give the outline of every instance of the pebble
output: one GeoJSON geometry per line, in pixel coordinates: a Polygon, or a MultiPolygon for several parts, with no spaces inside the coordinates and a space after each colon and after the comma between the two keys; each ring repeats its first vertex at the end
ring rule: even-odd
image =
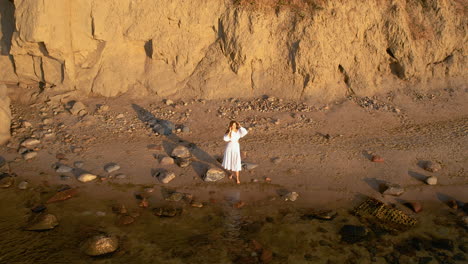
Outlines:
{"type": "Polygon", "coordinates": [[[175,193],[171,193],[168,197],[165,198],[166,201],[172,201],[177,202],[183,199],[185,195],[185,194],[178,192],[173,192],[175,193]]]}
{"type": "Polygon", "coordinates": [[[132,216],[128,215],[121,215],[118,219],[117,224],[120,225],[127,225],[132,224],[135,220],[132,216]]]}
{"type": "Polygon", "coordinates": [[[80,161],[76,161],[75,163],[74,161],[74,166],[77,168],[82,168],[84,166],[84,162],[80,161]]]}
{"type": "Polygon", "coordinates": [[[422,209],[422,204],[419,202],[413,201],[415,202],[408,202],[404,204],[408,207],[416,213],[417,213],[421,212],[423,208],[422,209]]]}
{"type": "Polygon", "coordinates": [[[67,105],[71,105],[72,104],[71,108],[68,109],[71,114],[74,115],[79,115],[81,116],[86,114],[87,113],[86,108],[86,106],[82,103],[78,101],[72,101],[67,103],[69,104],[67,105]]]}
{"type": "Polygon", "coordinates": [[[139,206],[139,207],[146,208],[149,206],[149,202],[148,202],[147,198],[144,198],[140,201],[139,206]]]}
{"type": "Polygon", "coordinates": [[[109,163],[111,164],[107,164],[104,168],[104,169],[107,173],[111,173],[120,169],[120,166],[118,164],[114,163],[109,163]]]}
{"type": "Polygon", "coordinates": [[[258,168],[258,164],[252,163],[244,163],[243,162],[242,167],[247,170],[252,170],[256,168],[257,166],[258,168]]]}
{"type": "Polygon", "coordinates": [[[171,100],[169,99],[166,99],[165,102],[166,105],[171,105],[175,103],[171,100]]]}
{"type": "Polygon", "coordinates": [[[48,132],[44,134],[43,137],[45,139],[49,139],[55,137],[55,134],[52,132],[48,132]]]}
{"type": "Polygon", "coordinates": [[[60,165],[56,168],[56,172],[61,173],[67,173],[72,171],[74,169],[70,167],[62,164],[60,165]]]}
{"type": "Polygon", "coordinates": [[[404,188],[396,184],[385,184],[386,188],[382,194],[385,195],[399,196],[403,194],[404,192],[404,188]]]}
{"type": "Polygon", "coordinates": [[[280,157],[276,157],[272,159],[272,161],[274,164],[278,164],[282,162],[282,159],[280,157]]]}
{"type": "Polygon", "coordinates": [[[182,128],[182,132],[185,133],[189,133],[190,132],[190,128],[188,126],[184,125],[182,128]]]}
{"type": "Polygon", "coordinates": [[[42,231],[49,230],[54,228],[58,225],[58,221],[55,215],[49,214],[42,214],[37,216],[36,216],[32,223],[26,228],[26,230],[33,231],[42,231]]]}
{"type": "Polygon", "coordinates": [[[116,119],[120,119],[124,118],[124,115],[122,114],[120,114],[116,116],[116,119]]]}
{"type": "Polygon", "coordinates": [[[115,175],[115,178],[118,179],[126,179],[127,177],[127,175],[122,173],[115,175]]]}
{"type": "Polygon", "coordinates": [[[111,253],[117,250],[119,245],[119,241],[117,237],[115,236],[110,235],[106,234],[99,234],[101,235],[96,235],[88,239],[83,245],[81,249],[86,255],[93,256],[97,256],[106,254],[111,253]]]}
{"type": "Polygon", "coordinates": [[[41,143],[40,140],[34,138],[30,138],[25,140],[21,143],[21,146],[28,148],[30,148],[35,146],[41,143]]]}
{"type": "Polygon", "coordinates": [[[32,159],[37,156],[38,153],[34,151],[30,151],[30,152],[23,153],[22,156],[24,160],[28,160],[32,159]]]}
{"type": "Polygon", "coordinates": [[[225,177],[225,173],[223,170],[216,168],[209,168],[202,179],[206,182],[215,182],[220,180],[224,178],[225,177]]]}
{"type": "Polygon", "coordinates": [[[53,120],[50,118],[47,118],[43,119],[42,123],[45,125],[48,125],[53,123],[53,120]]]}
{"type": "Polygon", "coordinates": [[[376,162],[380,163],[385,161],[384,160],[381,156],[375,155],[373,155],[371,160],[372,162],[376,162]]]}
{"type": "Polygon", "coordinates": [[[156,174],[156,176],[160,182],[166,184],[173,180],[176,176],[174,172],[165,171],[161,171],[156,174]]]}
{"type": "Polygon", "coordinates": [[[96,175],[88,173],[85,173],[81,174],[78,178],[78,180],[81,182],[88,182],[96,179],[97,177],[96,175]]]}
{"type": "Polygon", "coordinates": [[[194,201],[192,201],[191,204],[192,207],[201,208],[203,207],[203,203],[194,201]]]}
{"type": "Polygon", "coordinates": [[[437,177],[431,176],[432,177],[428,177],[426,180],[426,183],[429,185],[436,185],[437,183],[437,177]]]}
{"type": "Polygon", "coordinates": [[[32,127],[32,124],[31,123],[27,121],[23,121],[22,123],[22,127],[27,128],[32,127]]]}
{"type": "Polygon", "coordinates": [[[161,164],[159,165],[170,165],[174,164],[174,159],[170,157],[166,157],[168,156],[161,158],[159,163],[161,164]]]}
{"type": "Polygon", "coordinates": [[[28,186],[28,182],[26,181],[21,181],[23,182],[19,183],[18,188],[21,190],[26,190],[28,186]]]}
{"type": "Polygon", "coordinates": [[[177,165],[182,168],[188,167],[191,163],[191,159],[189,158],[177,158],[176,161],[177,165]]]}
{"type": "Polygon", "coordinates": [[[296,201],[299,196],[300,195],[296,192],[290,192],[284,196],[285,201],[296,201]]]}
{"type": "Polygon", "coordinates": [[[441,170],[441,166],[440,164],[436,162],[429,161],[424,165],[424,169],[427,171],[432,172],[436,172],[440,170],[441,170]]]}

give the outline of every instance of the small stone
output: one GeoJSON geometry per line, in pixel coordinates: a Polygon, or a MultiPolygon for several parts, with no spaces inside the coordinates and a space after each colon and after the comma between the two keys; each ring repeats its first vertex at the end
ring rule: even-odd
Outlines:
{"type": "Polygon", "coordinates": [[[33,231],[40,231],[49,230],[55,228],[58,224],[58,222],[57,217],[51,214],[41,214],[35,217],[35,218],[26,230],[33,231]]]}
{"type": "Polygon", "coordinates": [[[179,167],[183,168],[188,167],[191,163],[191,159],[189,158],[176,158],[176,162],[179,167]]]}
{"type": "Polygon", "coordinates": [[[43,136],[44,139],[50,139],[56,136],[55,135],[53,132],[47,132],[49,133],[45,133],[43,136]]]}
{"type": "Polygon", "coordinates": [[[28,182],[26,181],[21,181],[23,182],[19,183],[18,188],[21,190],[26,190],[28,186],[28,182]]]}
{"type": "Polygon", "coordinates": [[[132,216],[128,215],[122,215],[118,218],[117,225],[127,225],[132,224],[135,220],[132,216]]]}
{"type": "Polygon", "coordinates": [[[38,153],[34,151],[30,151],[30,152],[23,153],[22,156],[24,160],[28,160],[32,159],[36,157],[38,153]]]}
{"type": "Polygon", "coordinates": [[[80,115],[86,114],[86,106],[82,103],[78,101],[72,101],[68,103],[69,109],[68,109],[71,114],[76,115],[80,115]]]}
{"type": "Polygon", "coordinates": [[[299,196],[298,193],[294,192],[290,192],[284,196],[285,201],[296,201],[299,196]]]}
{"type": "Polygon", "coordinates": [[[80,161],[76,161],[75,163],[74,161],[74,166],[77,168],[82,168],[84,166],[84,162],[80,161]]]}
{"type": "Polygon", "coordinates": [[[169,99],[166,99],[165,102],[166,105],[171,105],[175,103],[171,100],[169,99]]]}
{"type": "Polygon", "coordinates": [[[27,128],[32,127],[32,124],[31,123],[27,121],[23,121],[22,123],[22,127],[27,128]]]}
{"type": "Polygon", "coordinates": [[[97,235],[90,238],[84,243],[82,247],[82,251],[86,254],[90,256],[97,256],[107,254],[116,251],[119,245],[119,241],[117,237],[115,236],[104,234],[100,234],[102,235],[97,235]]]}
{"type": "Polygon", "coordinates": [[[71,149],[72,153],[78,153],[82,151],[84,150],[82,149],[84,148],[80,147],[73,146],[71,149]]]}
{"type": "Polygon", "coordinates": [[[156,176],[160,182],[166,184],[173,180],[176,176],[174,172],[165,171],[161,171],[156,174],[156,176]]]}
{"type": "Polygon", "coordinates": [[[98,111],[103,112],[108,111],[110,108],[110,106],[106,105],[99,105],[98,107],[98,111]]]}
{"type": "Polygon", "coordinates": [[[382,194],[386,195],[399,196],[404,193],[404,188],[396,184],[387,184],[389,183],[385,184],[385,189],[382,194]]]}
{"type": "Polygon", "coordinates": [[[256,168],[257,166],[258,168],[258,164],[252,163],[244,163],[243,162],[242,167],[247,170],[252,170],[256,168]]]}
{"type": "Polygon", "coordinates": [[[436,185],[437,183],[437,177],[433,176],[430,176],[432,177],[428,177],[426,180],[426,183],[429,185],[436,185]]]}
{"type": "Polygon", "coordinates": [[[78,177],[78,179],[79,181],[85,183],[83,182],[88,182],[96,179],[97,177],[96,175],[88,173],[84,173],[82,174],[78,177]]]}
{"type": "Polygon", "coordinates": [[[424,168],[427,171],[432,172],[436,172],[440,170],[441,170],[441,166],[440,164],[436,162],[429,161],[425,163],[424,168]]]}
{"type": "Polygon", "coordinates": [[[36,146],[40,144],[41,143],[40,140],[34,138],[30,138],[25,140],[21,143],[21,146],[28,148],[31,148],[36,146]]]}
{"type": "Polygon", "coordinates": [[[56,155],[56,159],[60,159],[58,160],[63,159],[65,158],[65,154],[61,153],[57,153],[56,155]]]}
{"type": "Polygon", "coordinates": [[[265,182],[270,183],[271,182],[271,178],[267,177],[265,177],[265,182]]]}
{"type": "Polygon", "coordinates": [[[384,160],[381,156],[375,155],[373,155],[371,161],[374,162],[380,163],[384,162],[384,160]]]}
{"type": "Polygon", "coordinates": [[[149,206],[149,202],[148,202],[147,198],[144,197],[140,202],[138,206],[142,208],[147,208],[149,206]]]}
{"type": "Polygon", "coordinates": [[[53,123],[53,120],[50,118],[45,118],[47,119],[43,119],[42,123],[45,125],[48,125],[53,123]]]}
{"type": "Polygon", "coordinates": [[[191,154],[188,148],[184,146],[180,145],[179,145],[172,151],[171,156],[175,158],[190,158],[191,156],[191,154]]]}
{"type": "Polygon", "coordinates": [[[98,211],[94,214],[96,214],[96,216],[102,217],[106,216],[106,212],[100,211],[98,211]]]}
{"type": "Polygon", "coordinates": [[[46,203],[52,203],[67,200],[73,197],[78,194],[78,190],[75,188],[70,188],[72,189],[67,189],[57,192],[55,195],[48,199],[46,203]]]}
{"type": "Polygon", "coordinates": [[[159,164],[160,162],[160,165],[170,165],[174,164],[174,159],[170,157],[166,157],[168,156],[164,157],[160,160],[159,164]]]}
{"type": "Polygon", "coordinates": [[[190,132],[190,128],[189,127],[184,125],[182,128],[182,132],[185,133],[189,133],[190,132]]]}
{"type": "Polygon", "coordinates": [[[156,190],[154,188],[150,187],[149,188],[145,188],[143,191],[146,193],[152,193],[156,190]]]}
{"type": "Polygon", "coordinates": [[[422,211],[422,204],[419,202],[413,201],[415,202],[409,202],[405,203],[406,206],[410,208],[410,209],[416,213],[418,213],[422,211]]]}
{"type": "Polygon", "coordinates": [[[282,162],[282,159],[279,157],[275,157],[277,158],[273,158],[271,161],[275,164],[278,164],[282,162]]]}
{"type": "Polygon", "coordinates": [[[157,208],[153,209],[153,213],[157,216],[164,217],[173,217],[180,214],[181,213],[181,209],[172,208],[168,207],[166,209],[166,207],[164,208],[157,208]]]}
{"type": "Polygon", "coordinates": [[[239,209],[245,206],[245,202],[241,201],[239,201],[233,204],[233,206],[234,208],[239,209]]]}
{"type": "Polygon", "coordinates": [[[447,205],[451,208],[454,209],[458,209],[458,204],[456,200],[451,200],[447,201],[447,205]]]}
{"type": "Polygon", "coordinates": [[[112,211],[117,214],[127,214],[128,212],[128,211],[125,205],[123,204],[116,204],[112,206],[112,211]]]}
{"type": "Polygon", "coordinates": [[[124,118],[124,115],[122,114],[120,114],[116,116],[116,119],[120,119],[124,118]]]}
{"type": "Polygon", "coordinates": [[[109,163],[111,164],[107,164],[104,168],[104,169],[107,173],[111,173],[120,169],[120,166],[118,164],[114,163],[109,163]]]}
{"type": "Polygon", "coordinates": [[[60,179],[64,181],[67,181],[71,179],[71,177],[66,175],[60,175],[60,179]]]}
{"type": "Polygon", "coordinates": [[[12,177],[8,174],[5,173],[0,176],[0,188],[8,188],[13,185],[15,181],[14,177],[12,177]]]}
{"type": "Polygon", "coordinates": [[[127,177],[127,175],[122,173],[118,173],[120,174],[115,175],[115,179],[126,179],[127,177]]]}
{"type": "Polygon", "coordinates": [[[185,195],[183,193],[177,192],[173,192],[175,193],[171,193],[167,198],[166,196],[165,200],[170,201],[178,202],[179,201],[183,199],[185,195]]]}
{"type": "Polygon", "coordinates": [[[225,177],[225,173],[223,170],[216,168],[210,168],[205,174],[203,180],[206,182],[215,182],[220,180],[224,178],[225,177]]]}
{"type": "Polygon", "coordinates": [[[203,207],[203,203],[194,201],[192,201],[191,204],[192,207],[201,208],[203,207]]]}
{"type": "Polygon", "coordinates": [[[45,206],[41,204],[42,205],[38,205],[32,208],[31,209],[32,212],[35,213],[39,213],[45,211],[47,209],[46,206],[45,206]]]}
{"type": "Polygon", "coordinates": [[[56,172],[61,173],[65,173],[72,172],[73,168],[70,167],[62,164],[61,164],[56,168],[56,172]]]}

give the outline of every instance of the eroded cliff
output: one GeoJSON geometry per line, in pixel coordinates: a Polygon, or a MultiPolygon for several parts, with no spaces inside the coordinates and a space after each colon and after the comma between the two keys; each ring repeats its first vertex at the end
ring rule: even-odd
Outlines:
{"type": "Polygon", "coordinates": [[[361,1],[356,0],[318,1],[305,0],[283,1],[262,0],[256,1],[207,0],[191,1],[147,0],[76,0],[72,1],[56,0],[0,0],[1,31],[0,82],[33,84],[67,90],[79,90],[87,94],[114,96],[127,92],[139,95],[212,98],[257,96],[267,94],[285,97],[318,100],[338,99],[350,94],[369,95],[403,87],[426,88],[454,86],[467,82],[467,2],[462,0],[405,0],[361,1]]]}

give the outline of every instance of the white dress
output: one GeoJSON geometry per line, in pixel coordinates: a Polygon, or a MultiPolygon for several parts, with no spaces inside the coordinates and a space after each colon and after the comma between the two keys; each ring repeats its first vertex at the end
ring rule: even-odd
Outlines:
{"type": "Polygon", "coordinates": [[[222,165],[225,169],[232,171],[241,171],[241,160],[239,139],[243,137],[248,133],[245,128],[241,127],[238,131],[232,133],[230,138],[228,134],[224,135],[224,141],[229,142],[226,147],[223,160],[222,165]]]}

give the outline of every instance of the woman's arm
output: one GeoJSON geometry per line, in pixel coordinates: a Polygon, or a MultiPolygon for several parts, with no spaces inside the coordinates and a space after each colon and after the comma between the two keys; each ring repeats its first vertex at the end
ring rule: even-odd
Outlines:
{"type": "Polygon", "coordinates": [[[243,137],[248,134],[248,132],[244,127],[240,127],[239,131],[240,135],[240,137],[243,137]]]}
{"type": "Polygon", "coordinates": [[[224,141],[228,142],[231,141],[231,138],[229,134],[225,134],[224,137],[224,141]]]}

